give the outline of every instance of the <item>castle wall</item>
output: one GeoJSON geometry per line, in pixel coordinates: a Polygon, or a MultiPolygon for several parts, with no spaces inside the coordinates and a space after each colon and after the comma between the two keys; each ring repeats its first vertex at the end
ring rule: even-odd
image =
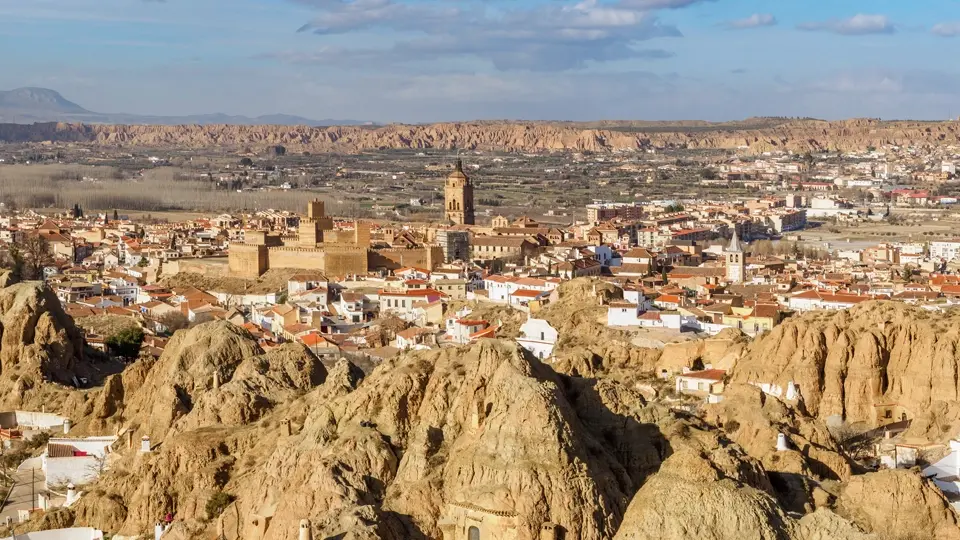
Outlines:
{"type": "Polygon", "coordinates": [[[368,265],[371,270],[384,269],[391,271],[406,267],[417,267],[432,270],[444,260],[442,248],[438,246],[427,246],[429,247],[406,249],[401,248],[393,249],[371,250],[368,265]]]}
{"type": "Polygon", "coordinates": [[[229,271],[228,259],[221,257],[215,258],[188,258],[174,259],[164,262],[162,269],[164,275],[174,275],[180,273],[189,273],[200,274],[212,277],[221,277],[227,275],[229,271]]]}
{"type": "Polygon", "coordinates": [[[267,250],[272,249],[264,245],[252,245],[235,243],[230,246],[230,250],[228,264],[230,274],[239,277],[251,279],[257,278],[265,272],[269,268],[267,250]]]}
{"type": "Polygon", "coordinates": [[[272,247],[268,249],[268,262],[266,269],[273,268],[291,268],[311,270],[325,271],[325,254],[323,249],[313,248],[283,247],[272,247]]]}
{"type": "Polygon", "coordinates": [[[351,274],[366,274],[369,268],[368,261],[368,248],[364,245],[336,244],[334,245],[325,245],[323,249],[326,251],[326,266],[324,273],[329,276],[336,277],[344,277],[351,274]]]}

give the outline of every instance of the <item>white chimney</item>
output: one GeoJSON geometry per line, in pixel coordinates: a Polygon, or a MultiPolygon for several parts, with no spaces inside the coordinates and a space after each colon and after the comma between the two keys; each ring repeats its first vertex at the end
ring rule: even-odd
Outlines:
{"type": "Polygon", "coordinates": [[[65,419],[63,425],[63,433],[64,435],[69,434],[70,431],[72,427],[72,421],[68,419],[65,419]]]}
{"type": "Polygon", "coordinates": [[[793,381],[789,381],[787,387],[786,400],[790,401],[794,400],[798,398],[796,385],[793,381]]]}
{"type": "Polygon", "coordinates": [[[66,502],[66,506],[69,506],[75,502],[77,498],[77,493],[74,484],[70,483],[67,485],[66,502]]]}
{"type": "Polygon", "coordinates": [[[784,451],[788,450],[788,446],[786,436],[782,433],[777,434],[776,451],[784,451]]]}
{"type": "Polygon", "coordinates": [[[151,446],[150,437],[145,435],[141,440],[141,453],[147,453],[151,452],[151,446]]]}
{"type": "Polygon", "coordinates": [[[158,521],[155,525],[155,540],[160,540],[161,537],[165,531],[164,528],[163,524],[159,522],[158,521]]]}
{"type": "Polygon", "coordinates": [[[298,540],[312,540],[312,532],[311,528],[310,521],[306,519],[300,520],[299,529],[299,536],[298,540]]]}

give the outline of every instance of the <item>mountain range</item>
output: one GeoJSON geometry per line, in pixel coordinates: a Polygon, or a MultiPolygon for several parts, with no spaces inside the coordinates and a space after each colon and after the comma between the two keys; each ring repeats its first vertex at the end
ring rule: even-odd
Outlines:
{"type": "Polygon", "coordinates": [[[106,113],[94,112],[66,99],[57,91],[44,88],[26,87],[7,91],[0,91],[0,123],[31,124],[37,122],[68,122],[98,124],[199,125],[223,124],[242,125],[303,125],[307,126],[358,125],[367,123],[362,121],[335,119],[315,120],[298,116],[282,114],[274,114],[252,117],[229,115],[220,113],[178,116],[160,116],[119,113],[106,113]]]}

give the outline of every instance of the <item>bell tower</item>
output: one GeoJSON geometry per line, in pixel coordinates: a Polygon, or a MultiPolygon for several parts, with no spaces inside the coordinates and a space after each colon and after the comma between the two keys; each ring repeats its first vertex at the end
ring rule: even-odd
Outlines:
{"type": "Polygon", "coordinates": [[[745,278],[745,264],[744,253],[737,234],[736,229],[734,229],[734,233],[730,243],[724,251],[726,266],[726,282],[734,284],[743,283],[745,278]]]}
{"type": "Polygon", "coordinates": [[[454,171],[449,174],[446,180],[444,189],[445,197],[445,221],[458,225],[475,225],[475,218],[473,196],[473,187],[469,179],[463,171],[462,160],[458,159],[454,171]]]}

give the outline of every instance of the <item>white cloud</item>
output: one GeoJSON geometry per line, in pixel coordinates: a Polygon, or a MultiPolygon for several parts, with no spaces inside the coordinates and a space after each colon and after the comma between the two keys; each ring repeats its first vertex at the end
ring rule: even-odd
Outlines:
{"type": "MultiPolygon", "coordinates": [[[[300,0],[318,9],[315,17],[298,31],[322,35],[346,34],[360,30],[388,30],[399,34],[392,45],[382,49],[342,49],[333,55],[328,47],[315,53],[291,52],[274,53],[259,56],[297,62],[342,64],[361,59],[367,61],[354,67],[374,68],[386,64],[415,62],[443,57],[468,56],[485,60],[500,70],[554,71],[583,68],[590,64],[631,59],[659,59],[673,56],[661,48],[641,48],[639,43],[656,38],[682,36],[676,27],[662,24],[651,12],[622,4],[585,0],[575,3],[554,3],[531,6],[495,7],[481,3],[453,6],[441,0],[407,3],[401,0],[300,0]]],[[[643,0],[663,6],[666,0],[643,0]]]]}
{"type": "Polygon", "coordinates": [[[778,20],[771,14],[754,14],[746,18],[729,21],[724,25],[731,29],[746,29],[771,26],[777,25],[778,20]]]}
{"type": "Polygon", "coordinates": [[[844,35],[892,34],[896,31],[896,27],[886,15],[858,14],[846,19],[835,19],[824,21],[803,23],[797,26],[800,30],[815,31],[824,31],[844,35]]]}
{"type": "Polygon", "coordinates": [[[960,35],[960,22],[945,22],[934,25],[931,30],[933,34],[943,37],[954,37],[960,35]]]}

